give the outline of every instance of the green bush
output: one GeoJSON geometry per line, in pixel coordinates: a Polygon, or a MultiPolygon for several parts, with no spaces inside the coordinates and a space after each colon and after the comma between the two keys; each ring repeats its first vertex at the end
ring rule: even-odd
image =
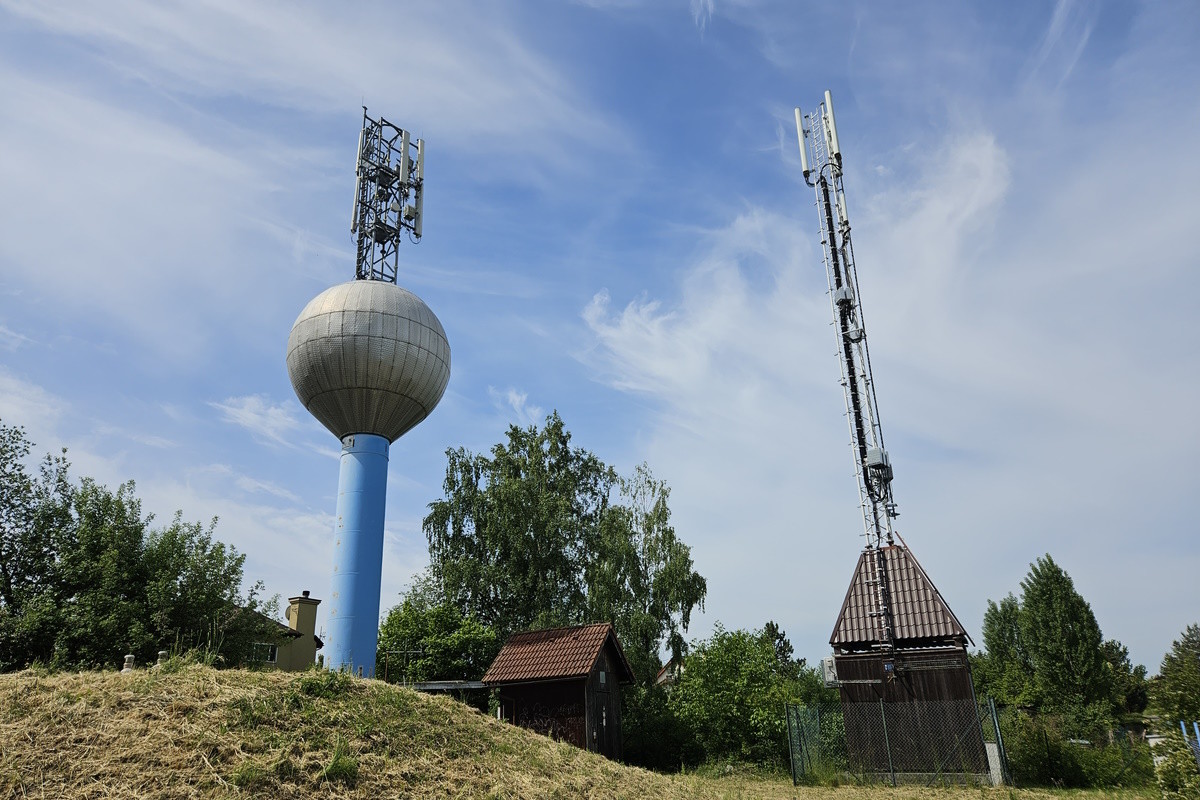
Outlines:
{"type": "Polygon", "coordinates": [[[1159,746],[1156,755],[1164,757],[1155,769],[1156,778],[1165,800],[1200,800],[1200,773],[1194,756],[1184,741],[1183,737],[1179,731],[1171,731],[1159,746]]]}
{"type": "Polygon", "coordinates": [[[675,771],[686,765],[695,765],[704,761],[704,755],[692,729],[677,713],[670,701],[668,692],[663,686],[652,684],[648,686],[637,684],[622,691],[622,723],[624,756],[627,763],[661,771],[675,771]]]}
{"type": "Polygon", "coordinates": [[[788,697],[788,676],[783,674],[771,640],[760,631],[727,631],[717,622],[711,638],[696,644],[670,697],[670,708],[693,733],[705,761],[724,763],[728,761],[768,765],[780,770],[787,765],[787,732],[783,709],[788,697]]]}
{"type": "Polygon", "coordinates": [[[1148,745],[1119,734],[1110,743],[1106,731],[1092,730],[1093,737],[1087,745],[1068,735],[1079,728],[1079,721],[1056,715],[1034,716],[1020,711],[1006,711],[1001,718],[1001,726],[1011,774],[1015,783],[1023,787],[1038,786],[1072,788],[1108,788],[1122,786],[1146,786],[1153,782],[1154,772],[1148,745]]]}

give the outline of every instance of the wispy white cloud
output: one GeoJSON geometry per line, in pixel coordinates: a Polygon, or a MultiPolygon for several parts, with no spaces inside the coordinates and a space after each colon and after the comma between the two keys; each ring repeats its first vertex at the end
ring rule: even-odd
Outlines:
{"type": "Polygon", "coordinates": [[[16,351],[19,347],[32,342],[31,338],[10,329],[6,326],[0,323],[0,350],[6,350],[10,352],[16,351]]]}
{"type": "Polygon", "coordinates": [[[101,423],[93,427],[92,434],[99,437],[118,437],[124,441],[137,443],[146,447],[157,449],[168,449],[177,447],[178,443],[166,437],[137,430],[130,430],[105,423],[101,423]]]}
{"type": "Polygon", "coordinates": [[[236,479],[236,484],[239,488],[248,493],[262,493],[274,496],[293,503],[300,503],[299,497],[294,493],[272,482],[243,475],[239,475],[236,479]]]}
{"type": "Polygon", "coordinates": [[[706,385],[711,388],[701,395],[733,391],[741,380],[772,382],[782,366],[801,353],[812,356],[814,337],[803,335],[823,326],[823,281],[801,269],[804,257],[812,255],[808,240],[789,219],[757,207],[737,216],[729,226],[711,231],[696,231],[703,252],[685,273],[679,305],[667,309],[660,300],[643,297],[630,300],[621,312],[611,313],[609,292],[598,292],[582,313],[601,348],[582,357],[599,370],[603,380],[618,388],[676,398],[686,416],[695,391],[706,385]]]}
{"type": "Polygon", "coordinates": [[[1053,72],[1052,81],[1058,88],[1070,77],[1087,44],[1094,26],[1094,20],[1097,10],[1095,5],[1080,3],[1075,0],[1058,0],[1045,33],[1037,50],[1029,59],[1027,70],[1031,76],[1049,70],[1053,72]]]}
{"type": "Polygon", "coordinates": [[[488,385],[487,393],[494,407],[508,416],[515,416],[516,421],[522,425],[529,425],[540,424],[544,418],[544,411],[542,407],[529,403],[528,394],[511,387],[504,390],[498,390],[494,387],[488,385]]]}
{"type": "Polygon", "coordinates": [[[248,494],[265,494],[296,504],[300,503],[299,497],[293,492],[272,481],[250,476],[236,470],[228,464],[215,463],[188,470],[190,484],[195,485],[197,477],[200,485],[208,485],[209,478],[213,477],[230,482],[239,489],[248,494]]]}
{"type": "Polygon", "coordinates": [[[252,155],[218,149],[185,130],[90,96],[87,90],[21,75],[0,62],[0,84],[11,101],[0,108],[0,147],[25,157],[0,161],[0,178],[7,188],[0,196],[0,272],[11,285],[29,288],[27,302],[34,303],[53,292],[55,308],[71,311],[72,324],[103,323],[177,357],[192,354],[213,339],[210,311],[215,306],[250,308],[254,288],[269,285],[264,264],[229,257],[233,250],[260,251],[251,222],[265,213],[267,186],[252,155]],[[65,227],[55,210],[65,181],[73,199],[89,208],[65,227]],[[63,152],[72,153],[70,175],[60,174],[63,152]],[[248,290],[245,294],[229,293],[238,284],[248,290]]]}
{"type": "Polygon", "coordinates": [[[0,417],[6,424],[23,426],[36,438],[56,429],[58,422],[70,409],[70,403],[41,387],[0,367],[0,417]]]}
{"type": "Polygon", "coordinates": [[[224,421],[239,426],[252,434],[258,441],[293,448],[297,447],[295,437],[302,428],[295,412],[295,404],[275,404],[263,395],[249,395],[238,397],[231,397],[221,402],[209,402],[210,406],[220,411],[224,421]]]}
{"type": "Polygon", "coordinates": [[[105,61],[165,90],[211,96],[254,96],[274,105],[322,113],[343,112],[363,98],[387,108],[406,108],[406,124],[432,140],[481,153],[494,152],[499,141],[505,150],[539,158],[562,158],[566,141],[603,147],[615,132],[612,123],[585,103],[556,67],[525,45],[499,10],[456,2],[437,3],[418,14],[405,14],[381,4],[348,12],[314,3],[270,3],[252,6],[226,0],[163,9],[134,0],[116,0],[101,11],[84,2],[60,6],[52,13],[39,3],[16,1],[6,4],[9,12],[39,27],[84,41],[101,52],[105,61]],[[371,57],[371,69],[362,68],[365,54],[371,57]]]}
{"type": "Polygon", "coordinates": [[[690,8],[694,23],[702,32],[705,30],[713,15],[714,9],[714,0],[690,0],[690,8]]]}

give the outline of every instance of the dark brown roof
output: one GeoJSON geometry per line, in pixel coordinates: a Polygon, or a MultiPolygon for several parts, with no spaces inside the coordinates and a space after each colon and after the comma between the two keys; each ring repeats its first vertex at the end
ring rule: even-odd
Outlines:
{"type": "Polygon", "coordinates": [[[610,639],[623,672],[618,681],[632,681],[634,676],[610,623],[597,623],[588,625],[548,629],[514,634],[507,641],[483,677],[482,682],[486,684],[503,684],[587,677],[603,648],[610,639]]]}
{"type": "MultiPolygon", "coordinates": [[[[911,552],[904,546],[892,545],[882,548],[886,559],[895,643],[900,646],[935,646],[970,641],[969,635],[911,552]]],[[[878,618],[869,614],[874,607],[873,563],[865,550],[860,556],[829,643],[840,650],[861,649],[882,642],[878,618]]]]}

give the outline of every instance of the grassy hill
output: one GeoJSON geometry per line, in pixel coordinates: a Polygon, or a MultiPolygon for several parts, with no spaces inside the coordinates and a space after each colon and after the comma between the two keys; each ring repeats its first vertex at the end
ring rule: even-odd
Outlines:
{"type": "MultiPolygon", "coordinates": [[[[219,797],[328,798],[463,797],[472,798],[712,798],[797,797],[810,798],[1010,796],[989,791],[795,789],[785,780],[732,777],[664,776],[621,765],[484,716],[450,698],[426,696],[403,688],[331,674],[224,671],[173,662],[166,669],[119,673],[42,674],[30,671],[0,677],[0,797],[105,798],[215,798],[219,797]]],[[[1049,796],[1022,792],[1021,797],[1049,796]]]]}

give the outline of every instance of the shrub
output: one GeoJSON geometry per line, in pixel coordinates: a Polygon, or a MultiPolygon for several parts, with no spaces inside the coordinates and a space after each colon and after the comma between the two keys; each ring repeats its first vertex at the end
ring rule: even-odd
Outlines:
{"type": "Polygon", "coordinates": [[[1179,731],[1171,731],[1159,746],[1156,754],[1164,757],[1155,768],[1156,778],[1165,800],[1200,800],[1200,770],[1193,754],[1179,731]]]}
{"type": "Polygon", "coordinates": [[[654,685],[647,686],[638,684],[630,687],[622,692],[622,715],[623,747],[627,762],[638,766],[665,771],[678,770],[683,764],[695,764],[703,761],[703,754],[692,731],[678,715],[669,701],[668,693],[662,686],[654,685]]]}
{"type": "Polygon", "coordinates": [[[1069,788],[1105,788],[1119,786],[1146,786],[1153,780],[1153,770],[1148,745],[1119,735],[1110,743],[1106,731],[1093,731],[1093,741],[1087,745],[1071,738],[1070,733],[1078,728],[1078,721],[1054,715],[1033,716],[1020,711],[1006,711],[1001,718],[1001,726],[1011,774],[1017,786],[1049,786],[1069,788]]]}

